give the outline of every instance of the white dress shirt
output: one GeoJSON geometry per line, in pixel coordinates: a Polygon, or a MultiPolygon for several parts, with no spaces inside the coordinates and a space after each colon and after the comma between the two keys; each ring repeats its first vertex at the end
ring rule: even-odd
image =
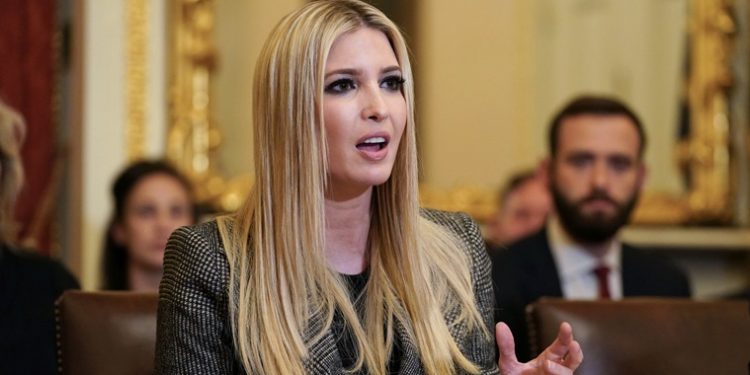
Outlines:
{"type": "Polygon", "coordinates": [[[592,270],[599,265],[606,265],[610,270],[608,275],[610,299],[617,300],[622,299],[623,295],[621,264],[621,243],[616,239],[611,243],[610,247],[601,258],[593,255],[571,239],[561,226],[557,218],[553,216],[550,220],[547,227],[547,233],[553,258],[556,264],[563,294],[566,299],[594,300],[599,296],[597,277],[592,270]]]}

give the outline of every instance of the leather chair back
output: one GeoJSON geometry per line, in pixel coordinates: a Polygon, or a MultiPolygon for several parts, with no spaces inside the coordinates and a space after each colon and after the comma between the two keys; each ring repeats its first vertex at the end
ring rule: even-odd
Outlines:
{"type": "Polygon", "coordinates": [[[610,375],[669,374],[750,374],[750,305],[745,301],[729,301],[701,302],[684,299],[655,299],[651,298],[618,301],[570,301],[559,299],[543,299],[527,307],[527,319],[529,324],[532,352],[537,352],[551,343],[556,337],[560,322],[567,321],[573,326],[574,336],[582,346],[585,360],[576,375],[606,374],[610,375]]]}
{"type": "Polygon", "coordinates": [[[57,317],[59,370],[61,374],[88,374],[135,375],[152,374],[154,370],[154,355],[156,336],[156,318],[158,295],[127,292],[94,292],[66,291],[57,302],[56,317],[57,317]]]}

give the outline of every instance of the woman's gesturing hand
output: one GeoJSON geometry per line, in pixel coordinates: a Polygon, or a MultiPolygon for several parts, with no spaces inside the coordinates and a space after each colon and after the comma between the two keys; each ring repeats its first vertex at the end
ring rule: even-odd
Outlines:
{"type": "Polygon", "coordinates": [[[504,323],[497,323],[496,328],[496,337],[499,353],[498,365],[502,375],[533,375],[537,374],[560,375],[568,375],[573,373],[583,361],[583,354],[579,343],[573,339],[572,327],[564,321],[560,327],[556,340],[539,355],[534,359],[526,363],[519,363],[516,357],[513,336],[508,326],[504,323]]]}

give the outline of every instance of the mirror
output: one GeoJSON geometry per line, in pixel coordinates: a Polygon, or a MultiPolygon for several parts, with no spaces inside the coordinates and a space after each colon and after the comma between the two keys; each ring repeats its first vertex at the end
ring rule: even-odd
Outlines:
{"type": "MultiPolygon", "coordinates": [[[[405,2],[382,0],[376,4],[401,22],[412,48],[417,88],[417,116],[423,179],[423,204],[439,208],[467,211],[480,221],[494,210],[495,189],[510,172],[532,166],[545,155],[547,121],[575,93],[590,92],[618,95],[632,106],[646,124],[649,140],[646,156],[651,175],[635,217],[636,224],[744,224],[747,208],[737,204],[747,190],[741,155],[730,153],[731,143],[742,130],[731,119],[743,106],[732,104],[733,95],[748,90],[733,78],[734,44],[746,37],[738,33],[733,4],[708,0],[635,0],[626,2],[610,0],[479,2],[471,6],[453,1],[405,2]]],[[[238,207],[251,183],[249,177],[252,167],[251,90],[254,61],[271,27],[287,12],[303,4],[302,0],[243,2],[222,2],[210,0],[172,0],[171,5],[171,112],[167,154],[197,182],[199,198],[224,212],[238,207]]]]}

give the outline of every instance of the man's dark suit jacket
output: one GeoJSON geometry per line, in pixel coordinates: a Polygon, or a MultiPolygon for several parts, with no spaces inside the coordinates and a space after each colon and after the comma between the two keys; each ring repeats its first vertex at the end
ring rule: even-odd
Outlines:
{"type": "MultiPolygon", "coordinates": [[[[495,321],[502,321],[509,325],[515,338],[516,350],[519,360],[526,361],[530,359],[530,352],[524,307],[542,297],[563,297],[559,274],[554,261],[547,235],[547,230],[544,228],[540,231],[511,245],[506,249],[492,249],[490,255],[493,265],[493,279],[496,301],[495,321]]],[[[624,297],[648,296],[679,297],[690,297],[690,286],[685,273],[661,256],[653,254],[623,243],[621,264],[623,291],[624,297]]]]}
{"type": "Polygon", "coordinates": [[[33,253],[17,249],[0,243],[0,374],[57,374],[57,359],[56,354],[54,301],[67,289],[78,289],[78,282],[62,265],[52,260],[33,253]]]}

